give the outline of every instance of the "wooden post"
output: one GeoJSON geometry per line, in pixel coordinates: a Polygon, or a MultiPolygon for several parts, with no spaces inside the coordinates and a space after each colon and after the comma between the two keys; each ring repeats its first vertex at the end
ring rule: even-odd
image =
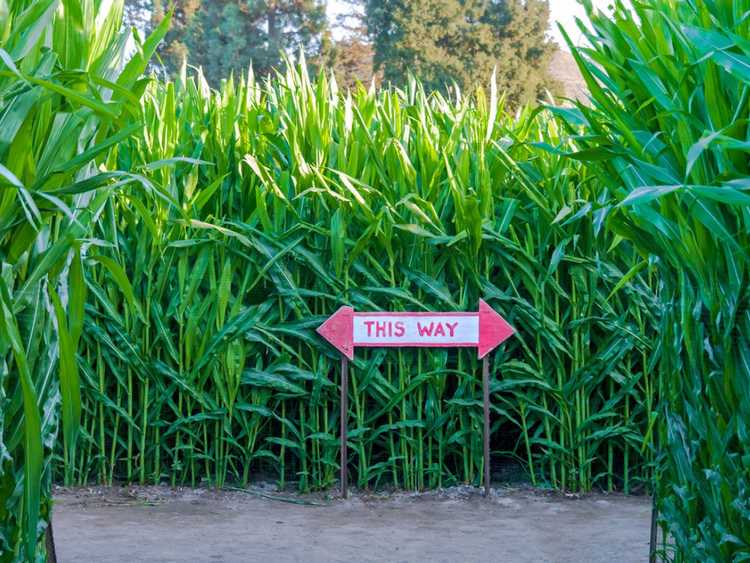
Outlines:
{"type": "Polygon", "coordinates": [[[52,518],[50,513],[48,525],[45,535],[45,541],[47,554],[46,563],[57,563],[56,551],[55,546],[52,524],[52,518]]]}
{"type": "Polygon", "coordinates": [[[658,527],[657,508],[656,489],[653,492],[651,523],[649,558],[649,563],[656,563],[657,558],[656,555],[658,536],[658,527]]]}
{"type": "Polygon", "coordinates": [[[347,463],[348,459],[347,444],[347,426],[348,404],[348,361],[347,357],[342,355],[341,362],[341,387],[340,410],[340,478],[342,497],[348,499],[348,486],[347,463]]]}
{"type": "Polygon", "coordinates": [[[484,432],[484,489],[484,496],[488,497],[490,493],[490,419],[489,372],[489,365],[488,356],[485,356],[482,361],[483,383],[484,432]]]}

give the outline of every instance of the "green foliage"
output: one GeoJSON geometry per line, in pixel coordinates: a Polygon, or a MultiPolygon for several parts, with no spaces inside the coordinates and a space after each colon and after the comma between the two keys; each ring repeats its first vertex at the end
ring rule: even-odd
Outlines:
{"type": "Polygon", "coordinates": [[[39,541],[50,512],[51,451],[56,447],[58,419],[61,407],[64,458],[69,459],[76,451],[81,407],[79,374],[75,354],[83,326],[85,296],[81,254],[90,225],[106,203],[113,175],[96,168],[107,157],[110,147],[123,140],[135,129],[129,125],[140,110],[134,93],[145,86],[137,81],[154,46],[153,40],[141,46],[142,56],[135,56],[123,71],[120,67],[128,36],[120,33],[122,2],[68,1],[46,0],[34,2],[16,0],[4,3],[0,15],[1,42],[0,105],[0,561],[35,561],[43,557],[39,541]]]}
{"type": "Polygon", "coordinates": [[[480,84],[484,85],[496,67],[498,85],[512,105],[535,101],[544,88],[552,85],[545,74],[554,46],[546,36],[549,18],[549,2],[544,0],[370,0],[365,2],[367,27],[375,48],[375,67],[383,69],[385,81],[403,86],[413,74],[429,89],[447,90],[455,81],[462,89],[470,90],[480,84]]]}
{"type": "MultiPolygon", "coordinates": [[[[80,356],[85,431],[72,469],[78,480],[201,483],[243,482],[269,472],[303,490],[332,486],[338,469],[338,357],[313,330],[344,302],[361,309],[472,310],[483,296],[517,327],[520,335],[492,359],[493,456],[519,461],[534,482],[572,490],[641,488],[651,477],[651,428],[656,387],[650,337],[658,313],[649,289],[648,264],[622,279],[639,258],[592,219],[587,201],[598,198],[597,183],[585,169],[531,146],[542,141],[560,142],[557,121],[551,115],[527,110],[515,121],[498,101],[497,88],[454,101],[413,86],[406,90],[341,94],[322,75],[312,83],[301,66],[264,85],[251,80],[228,81],[219,92],[210,90],[201,74],[149,89],[145,101],[146,125],[142,135],[117,147],[117,163],[148,178],[151,191],[129,188],[114,195],[108,220],[98,223],[95,237],[113,244],[89,248],[86,273],[89,299],[80,356]]],[[[349,422],[353,479],[360,487],[397,486],[416,490],[459,482],[478,483],[482,472],[481,377],[475,351],[359,351],[351,369],[349,422]]]]}
{"type": "Polygon", "coordinates": [[[592,47],[579,49],[576,54],[592,95],[593,107],[581,106],[576,122],[584,121],[588,136],[579,140],[597,175],[610,186],[619,204],[598,211],[609,216],[609,227],[644,253],[658,257],[664,313],[660,329],[662,354],[659,368],[664,379],[663,407],[659,443],[664,456],[659,477],[658,501],[665,529],[671,535],[679,561],[742,561],[750,555],[750,400],[750,293],[748,289],[750,226],[748,187],[748,95],[750,87],[749,1],[645,0],[628,10],[619,2],[612,18],[591,12],[594,29],[586,33],[592,47]]]}
{"type": "MultiPolygon", "coordinates": [[[[275,68],[280,68],[282,52],[304,52],[309,58],[319,53],[322,33],[326,27],[325,1],[316,0],[176,0],[172,28],[160,50],[169,73],[174,76],[178,73],[185,59],[191,65],[200,66],[211,84],[216,85],[233,72],[237,74],[247,71],[251,66],[257,75],[267,75],[275,68]]],[[[164,2],[154,0],[155,20],[159,20],[164,2]]]]}

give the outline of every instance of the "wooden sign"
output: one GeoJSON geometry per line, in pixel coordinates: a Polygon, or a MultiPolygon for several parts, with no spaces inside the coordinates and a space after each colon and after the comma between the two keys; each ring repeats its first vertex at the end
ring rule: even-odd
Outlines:
{"type": "Polygon", "coordinates": [[[349,359],[354,359],[354,347],[476,347],[480,359],[513,334],[515,330],[484,301],[480,299],[478,312],[450,312],[438,313],[416,312],[356,312],[350,307],[342,307],[317,329],[318,333],[349,359]]]}
{"type": "Polygon", "coordinates": [[[318,328],[317,332],[342,353],[340,440],[340,475],[342,495],[347,498],[347,427],[346,420],[348,412],[348,360],[353,359],[355,347],[476,347],[482,364],[484,415],[484,472],[485,496],[490,492],[490,451],[489,440],[490,428],[489,365],[487,354],[514,334],[515,330],[484,301],[480,299],[478,312],[355,312],[352,307],[343,306],[318,328]]]}

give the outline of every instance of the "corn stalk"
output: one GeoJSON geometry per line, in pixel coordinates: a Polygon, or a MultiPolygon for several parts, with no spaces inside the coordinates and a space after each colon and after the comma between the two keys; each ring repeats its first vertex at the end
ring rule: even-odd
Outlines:
{"type": "Polygon", "coordinates": [[[572,124],[585,126],[586,136],[578,139],[582,149],[578,156],[596,160],[591,169],[610,189],[616,205],[601,205],[597,212],[608,215],[608,225],[618,237],[631,241],[641,254],[656,257],[664,312],[660,326],[660,372],[658,505],[665,533],[664,555],[687,561],[737,561],[747,559],[750,552],[750,451],[747,440],[750,420],[750,319],[748,285],[749,218],[748,173],[748,96],[750,92],[750,5],[749,1],[645,0],[628,9],[619,1],[611,18],[596,12],[588,5],[594,28],[586,32],[590,45],[575,52],[591,92],[592,104],[567,113],[572,124]]]}
{"type": "MultiPolygon", "coordinates": [[[[489,90],[451,96],[427,95],[416,82],[403,90],[342,92],[324,73],[311,81],[302,61],[262,85],[251,76],[228,79],[218,91],[210,89],[200,73],[149,88],[144,99],[145,128],[117,150],[117,166],[145,176],[156,188],[148,193],[132,187],[117,193],[94,235],[113,244],[92,249],[86,274],[89,298],[81,354],[85,437],[74,470],[76,480],[222,484],[270,474],[303,490],[332,486],[338,467],[338,359],[313,330],[343,302],[360,309],[471,310],[481,295],[505,314],[519,330],[519,337],[492,360],[493,456],[522,468],[530,481],[566,490],[635,489],[651,481],[650,418],[655,400],[653,333],[659,312],[648,277],[652,267],[590,215],[591,203],[602,196],[596,176],[537,145],[565,143],[557,116],[529,109],[516,116],[508,114],[493,82],[489,90]]],[[[360,353],[351,368],[349,431],[352,479],[362,488],[391,484],[410,489],[479,482],[482,472],[481,381],[477,359],[468,352],[373,351],[360,353]]]]}
{"type": "Polygon", "coordinates": [[[2,69],[0,73],[0,292],[0,561],[34,561],[44,557],[40,541],[50,516],[51,455],[57,446],[62,451],[64,480],[70,483],[78,444],[81,407],[79,375],[76,351],[83,330],[86,295],[82,259],[93,242],[87,239],[90,227],[102,211],[116,180],[129,182],[128,178],[99,168],[115,144],[124,140],[138,127],[131,124],[140,111],[134,91],[153,44],[144,44],[125,66],[124,52],[129,33],[121,33],[122,2],[67,1],[45,0],[34,2],[21,0],[4,2],[0,15],[2,69]],[[56,444],[60,418],[63,440],[56,444]]]}

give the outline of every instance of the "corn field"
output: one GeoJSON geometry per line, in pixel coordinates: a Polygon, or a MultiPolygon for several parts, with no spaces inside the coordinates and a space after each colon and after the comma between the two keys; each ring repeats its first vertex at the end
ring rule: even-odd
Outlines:
{"type": "Polygon", "coordinates": [[[610,214],[608,225],[619,236],[632,242],[641,253],[658,259],[658,276],[662,280],[659,371],[663,387],[659,439],[663,459],[657,476],[659,509],[674,543],[672,557],[694,561],[742,561],[750,556],[750,451],[747,438],[750,427],[750,314],[748,307],[748,257],[750,224],[748,186],[748,95],[750,91],[749,1],[652,0],[629,10],[619,7],[614,21],[601,15],[593,18],[593,28],[587,32],[591,48],[576,53],[592,95],[593,107],[581,107],[578,116],[588,134],[578,139],[583,151],[601,155],[592,171],[600,177],[620,204],[599,211],[610,214]]]}
{"type": "MultiPolygon", "coordinates": [[[[587,218],[587,201],[596,198],[596,186],[583,169],[534,148],[532,144],[558,138],[559,124],[548,114],[525,111],[517,119],[506,115],[497,96],[427,97],[416,83],[404,91],[342,93],[322,75],[312,83],[303,67],[290,65],[286,74],[261,85],[251,78],[227,81],[220,92],[211,92],[200,75],[148,89],[144,98],[145,132],[114,150],[115,168],[139,170],[149,187],[131,185],[113,196],[91,236],[112,244],[91,246],[86,255],[87,314],[79,355],[82,377],[82,437],[76,454],[60,467],[69,482],[112,481],[243,484],[264,469],[304,490],[332,487],[338,461],[337,357],[313,330],[344,302],[361,309],[467,310],[482,296],[505,313],[523,336],[493,359],[493,427],[499,437],[496,455],[519,459],[533,482],[563,489],[582,490],[642,487],[650,479],[649,420],[657,385],[648,368],[656,307],[646,268],[622,284],[635,254],[624,242],[616,255],[607,251],[615,241],[587,218]]],[[[478,483],[481,473],[481,411],[479,365],[471,353],[410,351],[361,353],[352,368],[350,430],[352,479],[361,487],[397,486],[416,490],[459,482],[478,483]]]]}
{"type": "MultiPolygon", "coordinates": [[[[591,93],[591,103],[563,108],[550,104],[510,111],[496,86],[445,95],[425,92],[417,81],[400,88],[341,90],[325,70],[311,79],[304,60],[290,61],[275,77],[233,76],[212,90],[198,69],[167,82],[142,75],[170,19],[146,39],[121,28],[122,1],[11,0],[0,14],[2,69],[0,73],[0,359],[0,561],[43,559],[43,535],[50,511],[50,484],[139,483],[224,487],[269,478],[304,492],[336,487],[339,464],[338,356],[314,331],[341,304],[361,310],[472,310],[482,297],[519,331],[491,357],[491,457],[501,479],[505,465],[519,466],[529,483],[561,491],[656,492],[668,559],[722,561],[750,553],[748,434],[747,172],[748,2],[644,1],[633,12],[619,5],[614,20],[593,13],[588,47],[574,51],[591,93]]],[[[428,489],[460,483],[479,484],[483,472],[480,363],[470,351],[360,350],[349,371],[349,477],[360,488],[428,489]]]]}

